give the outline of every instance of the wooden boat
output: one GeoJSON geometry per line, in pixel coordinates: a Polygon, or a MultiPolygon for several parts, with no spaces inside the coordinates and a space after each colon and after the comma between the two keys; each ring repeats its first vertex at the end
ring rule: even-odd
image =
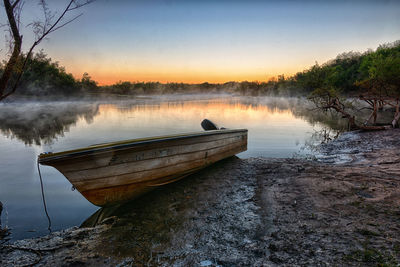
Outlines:
{"type": "Polygon", "coordinates": [[[62,173],[83,196],[97,206],[105,206],[126,201],[147,192],[156,187],[176,181],[222,159],[232,156],[247,149],[247,129],[232,130],[224,129],[222,130],[214,130],[176,135],[163,136],[122,141],[91,146],[74,150],[55,153],[44,153],[39,156],[38,160],[40,164],[54,167],[62,173]]]}

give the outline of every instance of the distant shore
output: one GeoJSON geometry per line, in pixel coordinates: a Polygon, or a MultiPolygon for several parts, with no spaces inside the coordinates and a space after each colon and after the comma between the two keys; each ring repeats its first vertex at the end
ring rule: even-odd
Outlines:
{"type": "Polygon", "coordinates": [[[397,265],[400,261],[400,162],[400,129],[378,132],[357,132],[345,133],[336,140],[321,146],[316,156],[317,160],[256,158],[246,159],[230,158],[177,183],[166,186],[132,202],[116,208],[98,211],[84,225],[93,227],[68,229],[35,239],[21,240],[0,246],[0,266],[33,264],[44,265],[94,265],[171,266],[228,266],[321,265],[358,266],[397,265]]]}

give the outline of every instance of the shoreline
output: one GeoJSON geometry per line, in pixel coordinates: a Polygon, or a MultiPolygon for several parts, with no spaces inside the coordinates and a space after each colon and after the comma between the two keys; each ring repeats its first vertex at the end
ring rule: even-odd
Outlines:
{"type": "MultiPolygon", "coordinates": [[[[0,246],[0,266],[34,264],[40,265],[101,265],[169,266],[173,264],[180,266],[258,266],[337,265],[358,266],[386,264],[396,266],[400,261],[400,159],[400,129],[375,132],[357,132],[345,133],[336,140],[319,147],[318,160],[257,158],[243,159],[233,158],[222,161],[179,182],[164,187],[120,207],[102,211],[102,217],[95,227],[81,228],[75,227],[39,238],[20,240],[0,246]]],[[[85,225],[96,225],[90,219],[85,225]]]]}

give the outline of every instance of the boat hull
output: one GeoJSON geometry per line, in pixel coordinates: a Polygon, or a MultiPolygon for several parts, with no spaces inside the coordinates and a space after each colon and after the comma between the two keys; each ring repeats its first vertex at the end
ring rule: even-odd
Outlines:
{"type": "Polygon", "coordinates": [[[217,130],[176,136],[168,136],[137,140],[130,140],[121,142],[99,145],[77,150],[51,154],[39,155],[39,162],[44,165],[53,166],[61,172],[86,199],[98,206],[105,206],[123,202],[141,195],[155,188],[181,179],[213,163],[241,152],[247,150],[247,130],[217,130]]]}

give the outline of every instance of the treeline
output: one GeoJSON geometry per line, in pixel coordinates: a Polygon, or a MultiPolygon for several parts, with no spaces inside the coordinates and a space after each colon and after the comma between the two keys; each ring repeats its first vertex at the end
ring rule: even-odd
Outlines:
{"type": "MultiPolygon", "coordinates": [[[[61,96],[98,95],[139,95],[185,93],[227,93],[245,95],[275,95],[284,96],[307,95],[316,90],[323,89],[332,89],[346,95],[358,94],[364,92],[392,95],[400,92],[400,40],[396,42],[379,46],[375,51],[369,50],[363,53],[357,52],[351,52],[340,54],[334,59],[321,65],[317,63],[308,69],[289,77],[282,75],[264,82],[253,81],[235,82],[230,82],[219,84],[203,83],[199,84],[144,82],[135,82],[121,81],[115,84],[106,86],[99,86],[86,72],[81,79],[76,79],[57,63],[53,61],[42,52],[35,54],[29,61],[28,67],[22,77],[20,85],[17,91],[17,95],[36,96],[61,96]]],[[[0,73],[4,66],[0,65],[0,73]]]]}
{"type": "Polygon", "coordinates": [[[334,59],[322,65],[316,64],[307,70],[298,73],[292,77],[284,81],[282,86],[285,87],[285,82],[289,86],[296,85],[296,87],[307,93],[320,89],[330,89],[335,90],[345,95],[370,94],[375,94],[391,96],[399,94],[400,88],[400,40],[393,43],[381,45],[374,51],[370,50],[363,53],[355,52],[351,52],[340,54],[334,59]]]}
{"type": "MultiPolygon", "coordinates": [[[[85,78],[85,76],[80,80],[76,80],[73,75],[66,72],[64,67],[61,67],[58,62],[54,62],[42,52],[37,53],[27,61],[27,67],[23,73],[19,82],[18,87],[14,95],[36,97],[43,97],[74,96],[83,94],[88,86],[88,82],[85,78]]],[[[19,59],[18,65],[21,67],[26,58],[23,54],[19,59]]],[[[92,85],[91,89],[97,88],[95,81],[89,81],[89,84],[92,85]]],[[[14,84],[17,78],[15,75],[11,80],[10,84],[14,84]]],[[[0,75],[4,68],[4,63],[0,67],[0,75]]]]}
{"type": "Polygon", "coordinates": [[[207,93],[227,93],[245,95],[250,95],[271,94],[275,89],[275,82],[259,82],[255,81],[251,82],[246,81],[242,82],[228,82],[219,84],[209,83],[194,84],[178,83],[165,83],[165,84],[157,82],[134,82],[136,83],[126,82],[119,82],[113,85],[98,87],[97,92],[105,94],[108,93],[126,95],[140,95],[163,94],[169,94],[180,93],[184,94],[207,93]]]}

